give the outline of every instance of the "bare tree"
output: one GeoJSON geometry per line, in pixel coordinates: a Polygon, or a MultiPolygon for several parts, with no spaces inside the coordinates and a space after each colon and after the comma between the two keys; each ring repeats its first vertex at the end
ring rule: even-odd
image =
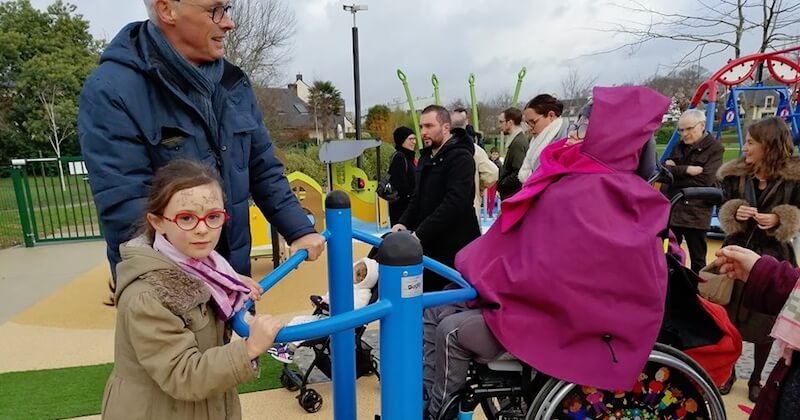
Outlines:
{"type": "Polygon", "coordinates": [[[692,66],[678,71],[674,71],[664,75],[655,75],[644,82],[644,85],[650,87],[671,98],[681,111],[685,111],[688,107],[691,99],[695,91],[699,85],[710,77],[708,70],[700,66],[692,66]]]}
{"type": "Polygon", "coordinates": [[[75,133],[73,124],[67,123],[61,118],[57,98],[62,96],[61,92],[54,86],[52,86],[45,91],[40,92],[38,96],[43,108],[47,125],[49,131],[48,138],[49,142],[55,153],[58,161],[59,173],[61,183],[62,191],[66,190],[65,182],[61,158],[61,143],[75,133]]]}
{"type": "Polygon", "coordinates": [[[745,36],[751,30],[760,29],[759,52],[763,52],[779,43],[792,38],[792,30],[797,30],[800,25],[800,5],[797,1],[773,0],[698,0],[696,10],[684,13],[654,9],[636,0],[623,4],[611,4],[635,16],[633,21],[612,24],[611,29],[600,29],[603,31],[626,35],[632,39],[604,53],[625,49],[635,51],[645,43],[656,40],[670,40],[688,44],[692,47],[673,65],[675,69],[694,59],[698,60],[731,50],[735,59],[742,55],[742,47],[745,36]]]}
{"type": "Polygon", "coordinates": [[[227,37],[226,50],[226,58],[241,68],[255,83],[266,86],[275,81],[280,75],[280,68],[290,56],[290,40],[295,33],[296,20],[294,14],[282,0],[238,0],[233,2],[231,16],[236,24],[236,29],[230,32],[227,37]]]}
{"type": "Polygon", "coordinates": [[[563,95],[562,100],[583,100],[588,99],[591,95],[591,91],[598,79],[598,75],[589,74],[585,74],[575,67],[570,66],[561,82],[563,95]]]}

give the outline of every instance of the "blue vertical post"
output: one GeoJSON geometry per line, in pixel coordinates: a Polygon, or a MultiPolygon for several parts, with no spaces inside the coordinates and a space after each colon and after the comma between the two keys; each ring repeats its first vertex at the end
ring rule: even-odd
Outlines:
{"type": "MultiPolygon", "coordinates": [[[[716,101],[709,101],[706,106],[706,130],[708,133],[712,133],[714,128],[714,122],[716,115],[716,101]]],[[[722,121],[720,121],[721,126],[722,121]]]]}
{"type": "Polygon", "coordinates": [[[390,301],[393,309],[380,321],[381,391],[381,420],[397,420],[420,419],[422,415],[422,295],[423,291],[422,274],[422,249],[418,240],[406,232],[397,232],[385,238],[375,259],[380,263],[379,278],[380,301],[390,301]]]}
{"type": "MultiPolygon", "coordinates": [[[[352,260],[353,262],[352,241],[352,228],[351,207],[349,198],[343,191],[333,191],[326,197],[326,227],[331,235],[327,243],[329,287],[331,314],[333,316],[353,311],[354,306],[352,260]]],[[[350,420],[356,418],[356,397],[355,388],[356,384],[355,357],[355,333],[352,329],[336,333],[331,336],[332,373],[334,406],[334,420],[350,420]]]]}

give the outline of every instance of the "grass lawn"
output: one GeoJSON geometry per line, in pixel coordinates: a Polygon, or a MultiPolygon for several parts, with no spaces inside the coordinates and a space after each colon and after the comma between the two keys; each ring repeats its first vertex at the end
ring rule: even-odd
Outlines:
{"type": "MultiPolygon", "coordinates": [[[[0,374],[0,419],[18,419],[23,420],[65,418],[99,414],[106,381],[112,369],[112,364],[102,364],[89,366],[7,373],[0,374]]],[[[280,388],[280,373],[283,365],[264,354],[261,358],[261,374],[258,380],[238,386],[239,393],[245,393],[280,388]]]]}

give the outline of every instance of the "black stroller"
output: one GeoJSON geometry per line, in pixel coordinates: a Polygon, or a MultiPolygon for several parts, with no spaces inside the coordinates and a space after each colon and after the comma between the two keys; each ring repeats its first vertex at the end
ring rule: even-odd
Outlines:
{"type": "MultiPolygon", "coordinates": [[[[293,368],[289,364],[285,364],[282,370],[280,378],[281,383],[289,392],[299,391],[297,398],[301,407],[309,413],[315,413],[322,407],[323,399],[321,395],[313,389],[308,387],[309,376],[315,368],[331,379],[331,369],[330,336],[300,342],[297,346],[310,348],[314,353],[314,359],[305,371],[293,368]]],[[[379,380],[378,359],[372,353],[373,347],[363,340],[363,336],[366,330],[366,326],[361,326],[355,330],[356,350],[356,377],[368,376],[374,374],[379,380]]],[[[312,315],[325,317],[330,316],[329,304],[323,300],[321,296],[313,295],[309,297],[315,308],[312,315]]],[[[369,305],[378,300],[378,282],[372,287],[369,305]]],[[[371,248],[367,258],[374,258],[377,253],[377,248],[371,248]]]]}

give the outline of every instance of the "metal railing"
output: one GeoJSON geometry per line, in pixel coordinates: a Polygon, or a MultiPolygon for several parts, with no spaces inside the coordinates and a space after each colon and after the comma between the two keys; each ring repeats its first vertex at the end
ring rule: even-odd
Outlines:
{"type": "Polygon", "coordinates": [[[24,243],[28,247],[40,242],[51,242],[58,241],[102,238],[102,227],[98,218],[92,194],[88,182],[88,175],[81,157],[63,157],[59,158],[17,159],[12,160],[11,176],[24,243]]]}

